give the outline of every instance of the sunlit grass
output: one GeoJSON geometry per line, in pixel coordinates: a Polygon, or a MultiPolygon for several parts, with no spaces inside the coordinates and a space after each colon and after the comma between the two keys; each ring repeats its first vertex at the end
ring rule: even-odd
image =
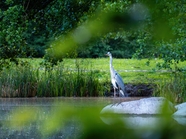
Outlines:
{"type": "MultiPolygon", "coordinates": [[[[115,69],[119,71],[120,70],[153,70],[151,69],[155,68],[155,62],[157,61],[153,60],[152,62],[152,65],[148,66],[147,66],[146,62],[149,60],[145,59],[141,60],[131,59],[113,59],[113,65],[115,69]]],[[[100,70],[109,71],[109,60],[110,62],[109,58],[101,58],[91,59],[87,58],[89,59],[78,59],[82,61],[83,61],[81,66],[86,68],[87,64],[91,65],[93,70],[100,70]]],[[[75,59],[64,59],[64,64],[65,64],[72,67],[73,68],[75,67],[74,62],[75,64],[75,59]]]]}
{"type": "MultiPolygon", "coordinates": [[[[139,60],[135,59],[113,59],[113,65],[115,69],[122,77],[125,83],[129,83],[131,82],[138,83],[157,82],[161,82],[161,80],[171,77],[172,73],[167,70],[163,69],[161,70],[157,69],[156,64],[164,61],[156,59],[150,60],[150,64],[148,65],[147,66],[148,59],[143,59],[139,60]]],[[[64,67],[64,70],[70,71],[71,70],[72,71],[77,69],[77,63],[80,69],[86,69],[87,72],[91,70],[95,76],[96,77],[101,81],[110,80],[109,59],[108,57],[105,58],[99,58],[93,59],[89,58],[85,59],[81,58],[73,59],[69,59],[65,58],[62,63],[64,67]]],[[[33,67],[37,68],[41,66],[39,64],[44,60],[42,59],[24,59],[31,63],[33,67]]],[[[183,69],[186,68],[186,62],[179,62],[178,67],[183,69]]]]}
{"type": "MultiPolygon", "coordinates": [[[[148,63],[147,65],[148,59],[140,59],[142,60],[134,59],[119,59],[113,58],[113,65],[115,69],[119,71],[122,70],[152,70],[156,69],[156,64],[158,63],[162,63],[163,61],[164,60],[156,59],[152,59],[148,62],[150,62],[149,66],[148,63]]],[[[105,71],[109,70],[109,58],[107,57],[105,58],[85,58],[87,59],[82,58],[78,58],[74,59],[66,58],[63,59],[63,63],[65,66],[66,67],[75,68],[76,65],[75,64],[77,60],[81,67],[83,67],[92,66],[90,67],[94,70],[105,70],[105,71]]],[[[34,58],[30,59],[28,58],[24,58],[26,59],[21,59],[21,60],[30,62],[34,67],[38,67],[41,62],[43,62],[44,59],[40,58],[34,58]]],[[[179,68],[186,68],[186,61],[184,62],[180,62],[178,65],[179,68]]],[[[172,66],[173,68],[173,65],[172,66]]]]}

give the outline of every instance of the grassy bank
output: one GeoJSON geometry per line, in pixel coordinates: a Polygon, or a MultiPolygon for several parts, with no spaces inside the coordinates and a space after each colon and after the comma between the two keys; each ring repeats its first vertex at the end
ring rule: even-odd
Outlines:
{"type": "MultiPolygon", "coordinates": [[[[113,65],[115,69],[122,77],[124,81],[124,83],[159,83],[172,77],[173,77],[173,72],[167,70],[161,69],[163,70],[159,70],[156,68],[156,64],[164,61],[155,59],[150,61],[150,63],[148,66],[147,63],[148,59],[137,60],[135,59],[113,59],[113,65]]],[[[64,72],[65,71],[74,71],[74,73],[78,69],[83,70],[87,72],[92,72],[97,79],[102,82],[103,81],[104,82],[105,80],[110,81],[109,59],[110,58],[99,58],[97,59],[65,59],[62,63],[64,72]]],[[[24,59],[26,60],[30,63],[32,63],[32,66],[37,69],[37,68],[44,69],[38,64],[42,62],[42,59],[24,59]]],[[[186,69],[186,62],[181,62],[178,66],[179,68],[186,69]]],[[[60,66],[59,64],[58,67],[60,66]]]]}
{"type": "MultiPolygon", "coordinates": [[[[0,91],[2,97],[31,97],[36,96],[41,97],[64,96],[76,96],[80,97],[84,96],[103,96],[105,91],[109,91],[110,87],[110,82],[109,59],[107,58],[100,59],[64,59],[64,61],[56,66],[48,68],[39,64],[42,63],[42,59],[21,59],[25,61],[17,66],[13,65],[9,68],[1,71],[0,79],[1,93],[0,91]]],[[[123,79],[126,84],[130,83],[135,84],[143,83],[150,84],[156,84],[156,88],[154,92],[154,96],[169,96],[172,100],[177,97],[185,97],[185,74],[184,72],[176,73],[164,70],[158,71],[155,70],[157,62],[162,62],[159,60],[154,60],[150,61],[150,66],[146,65],[147,59],[140,60],[128,59],[114,59],[113,62],[114,67],[119,73],[123,79]]],[[[186,67],[186,62],[182,62],[179,66],[183,68],[186,67]]]]}
{"type": "MultiPolygon", "coordinates": [[[[162,70],[157,70],[156,65],[159,62],[163,62],[160,60],[152,60],[150,61],[150,65],[147,65],[147,59],[138,60],[134,59],[114,59],[113,61],[113,65],[115,69],[122,77],[125,83],[129,83],[134,82],[138,83],[142,82],[145,83],[150,81],[157,82],[158,82],[165,78],[169,78],[172,74],[173,73],[168,71],[162,70]]],[[[63,64],[63,70],[70,71],[77,71],[77,69],[82,69],[87,72],[91,71],[92,72],[94,73],[96,77],[100,80],[110,79],[109,60],[109,58],[99,58],[97,59],[64,59],[63,64]]],[[[24,59],[24,61],[27,61],[32,64],[32,67],[36,69],[38,68],[42,69],[39,64],[44,60],[41,59],[24,59]]],[[[182,68],[186,67],[186,62],[182,62],[182,63],[178,66],[182,68]]],[[[60,66],[59,64],[58,67],[60,66]]]]}

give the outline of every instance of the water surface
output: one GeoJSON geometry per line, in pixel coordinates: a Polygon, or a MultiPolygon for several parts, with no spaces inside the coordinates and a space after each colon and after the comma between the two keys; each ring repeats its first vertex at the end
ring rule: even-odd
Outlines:
{"type": "MultiPolygon", "coordinates": [[[[0,137],[3,139],[23,139],[27,138],[38,139],[43,138],[43,137],[39,131],[40,131],[42,127],[42,123],[46,120],[50,121],[49,115],[53,112],[53,109],[58,109],[58,107],[69,105],[74,108],[86,108],[90,109],[93,107],[98,107],[100,110],[105,106],[109,104],[115,103],[119,103],[124,101],[128,101],[140,99],[141,98],[124,98],[102,97],[89,97],[84,98],[70,97],[71,98],[63,97],[58,97],[54,98],[0,98],[0,137]],[[13,129],[8,126],[8,123],[11,122],[14,117],[12,117],[12,113],[14,113],[16,109],[17,110],[21,110],[25,108],[28,110],[38,109],[36,112],[37,117],[38,121],[36,122],[31,122],[26,126],[23,129],[19,130],[13,129]]],[[[62,129],[56,129],[55,133],[49,136],[46,137],[50,139],[56,138],[54,139],[61,138],[77,138],[82,135],[81,130],[81,125],[76,121],[70,120],[72,121],[68,121],[68,124],[62,129]]],[[[25,114],[23,113],[25,112],[20,112],[20,116],[25,114]]]]}

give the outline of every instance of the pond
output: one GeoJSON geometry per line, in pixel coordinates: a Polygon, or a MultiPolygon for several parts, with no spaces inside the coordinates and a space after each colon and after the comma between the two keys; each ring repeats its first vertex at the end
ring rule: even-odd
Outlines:
{"type": "MultiPolygon", "coordinates": [[[[41,136],[38,132],[37,130],[39,130],[40,126],[40,122],[44,119],[50,114],[52,110],[59,106],[64,104],[66,105],[68,104],[75,108],[86,108],[94,106],[101,108],[107,105],[108,104],[120,102],[125,101],[129,101],[134,100],[140,98],[111,98],[107,97],[95,98],[81,98],[73,97],[69,98],[63,97],[60,97],[56,98],[1,98],[0,101],[0,134],[1,138],[8,138],[6,139],[14,138],[12,139],[19,138],[41,138],[41,136]],[[37,111],[38,118],[39,122],[35,123],[32,123],[28,126],[23,129],[25,130],[18,130],[10,128],[5,124],[9,122],[13,119],[12,114],[15,111],[13,110],[24,109],[24,108],[28,109],[39,108],[39,111],[37,111]]],[[[60,131],[59,133],[47,138],[68,138],[75,135],[71,133],[73,133],[79,130],[77,124],[75,127],[74,122],[72,125],[67,127],[66,130],[62,130],[60,135],[60,131]]],[[[24,114],[24,112],[19,114],[21,115],[20,116],[24,114]]]]}
{"type": "MultiPolygon", "coordinates": [[[[114,123],[114,126],[104,123],[104,119],[99,116],[97,121],[95,117],[100,114],[99,113],[103,107],[109,104],[117,103],[125,101],[130,101],[140,99],[139,97],[119,98],[108,97],[92,98],[79,98],[73,97],[69,98],[63,97],[56,98],[0,98],[0,137],[3,139],[23,139],[27,138],[34,139],[39,139],[43,138],[52,139],[81,138],[98,138],[126,138],[122,136],[124,135],[128,138],[152,138],[157,132],[145,132],[148,130],[143,130],[143,134],[140,130],[136,131],[136,129],[128,129],[123,126],[123,124],[114,123]],[[18,112],[18,116],[23,117],[26,108],[29,111],[36,109],[34,116],[36,115],[37,119],[29,122],[22,127],[24,128],[19,128],[22,119],[16,119],[14,113],[18,112]],[[68,115],[70,120],[67,121],[68,117],[64,118],[63,115],[60,116],[58,112],[60,111],[62,105],[66,106],[68,105],[74,110],[78,110],[77,114],[80,116],[79,121],[74,117],[68,115]],[[50,126],[58,120],[57,122],[62,120],[59,118],[63,118],[67,122],[61,127],[57,124],[56,129],[48,130],[49,126],[47,129],[45,132],[41,132],[48,122],[50,126]],[[14,123],[14,128],[10,127],[11,123],[14,123]],[[80,111],[84,109],[84,110],[82,116],[80,111]],[[85,124],[86,129],[83,128],[85,124]],[[97,109],[94,111],[95,106],[97,109]],[[90,134],[85,134],[88,132],[90,134]],[[97,114],[92,113],[96,112],[97,114]],[[51,114],[54,113],[54,115],[51,114]]],[[[125,118],[125,116],[120,115],[119,118],[125,118]]],[[[183,128],[176,128],[181,132],[183,128]]],[[[71,112],[69,113],[73,115],[75,113],[71,112]]],[[[147,118],[152,119],[151,116],[147,118]]],[[[134,117],[130,117],[131,120],[134,117]]],[[[68,113],[70,111],[65,111],[68,113]]],[[[160,131],[157,133],[160,134],[160,131]]]]}

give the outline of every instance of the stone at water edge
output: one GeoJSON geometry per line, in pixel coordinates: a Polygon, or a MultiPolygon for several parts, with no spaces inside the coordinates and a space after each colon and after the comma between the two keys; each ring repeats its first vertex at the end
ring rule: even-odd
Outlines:
{"type": "Polygon", "coordinates": [[[182,103],[175,106],[175,107],[177,111],[172,115],[175,116],[186,116],[186,102],[184,103],[182,103]]]}
{"type": "Polygon", "coordinates": [[[114,104],[109,105],[103,108],[101,112],[101,117],[102,121],[106,124],[111,125],[115,122],[115,119],[111,116],[103,115],[108,113],[121,114],[125,114],[117,118],[125,123],[126,127],[133,129],[143,129],[143,128],[151,130],[153,129],[157,129],[157,128],[162,126],[162,125],[166,120],[167,117],[162,116],[156,116],[165,113],[162,113],[161,109],[165,110],[164,108],[166,103],[167,108],[166,110],[166,114],[169,114],[171,118],[171,114],[174,112],[174,107],[172,103],[166,99],[162,97],[152,97],[150,98],[145,98],[143,99],[126,102],[125,102],[114,104]]]}
{"type": "Polygon", "coordinates": [[[186,125],[186,102],[184,103],[182,103],[175,106],[175,107],[177,110],[173,115],[173,117],[179,124],[186,125]]]}
{"type": "Polygon", "coordinates": [[[117,104],[111,104],[107,106],[102,109],[101,114],[107,113],[124,114],[136,114],[138,115],[143,114],[147,114],[151,115],[156,114],[162,114],[161,108],[162,110],[165,106],[166,103],[167,105],[166,114],[171,114],[173,113],[175,109],[172,103],[166,99],[162,97],[151,97],[149,98],[145,98],[138,100],[131,101],[127,102],[115,103],[117,104]]]}

